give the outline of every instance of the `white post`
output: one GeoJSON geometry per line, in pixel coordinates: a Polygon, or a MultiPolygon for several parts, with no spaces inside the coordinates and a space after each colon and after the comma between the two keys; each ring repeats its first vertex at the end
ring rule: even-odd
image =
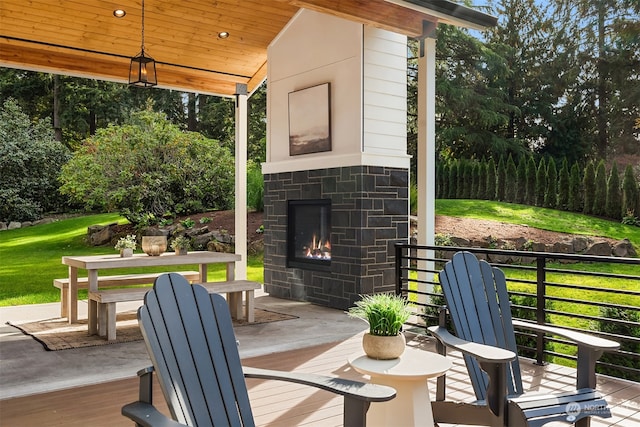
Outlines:
{"type": "Polygon", "coordinates": [[[247,86],[244,84],[236,84],[235,132],[235,250],[237,254],[241,256],[241,260],[235,263],[235,278],[239,280],[243,280],[247,278],[247,167],[247,141],[248,129],[247,86]]]}
{"type": "MultiPolygon", "coordinates": [[[[421,40],[418,67],[418,154],[418,224],[417,243],[421,245],[433,245],[435,240],[435,118],[436,41],[434,29],[431,35],[421,40]]],[[[418,267],[422,269],[433,269],[433,263],[424,262],[418,267]]],[[[420,273],[419,280],[432,280],[432,274],[420,273]]],[[[427,253],[419,255],[429,257],[433,256],[432,250],[427,253]]],[[[428,293],[433,289],[426,289],[428,293]]]]}

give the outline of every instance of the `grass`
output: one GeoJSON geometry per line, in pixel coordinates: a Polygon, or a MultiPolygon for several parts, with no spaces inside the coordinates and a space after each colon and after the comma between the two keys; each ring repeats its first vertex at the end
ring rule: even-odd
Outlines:
{"type": "Polygon", "coordinates": [[[622,224],[618,222],[603,219],[581,214],[524,205],[480,200],[455,200],[443,199],[436,201],[436,213],[440,215],[498,221],[502,222],[528,226],[548,231],[604,237],[620,240],[626,238],[630,240],[636,250],[640,252],[640,227],[622,224]]]}
{"type": "MultiPolygon", "coordinates": [[[[5,306],[44,303],[59,301],[59,290],[53,287],[53,279],[68,276],[68,268],[60,262],[63,255],[84,255],[115,254],[116,250],[110,246],[93,247],[86,243],[87,227],[94,224],[125,223],[125,219],[116,214],[100,214],[67,219],[48,224],[0,232],[0,259],[2,263],[0,270],[0,306],[5,306]]],[[[261,257],[252,257],[248,258],[247,274],[249,279],[262,282],[263,270],[261,257]]],[[[225,265],[211,265],[208,271],[208,281],[225,280],[225,265]]],[[[167,271],[161,267],[151,268],[111,269],[108,274],[120,274],[167,271]]],[[[199,270],[197,265],[181,266],[186,270],[199,270]]],[[[79,298],[86,298],[86,291],[80,291],[79,298]]]]}
{"type": "MultiPolygon", "coordinates": [[[[53,279],[68,276],[67,267],[61,264],[61,257],[65,255],[115,254],[115,249],[110,246],[92,247],[86,243],[87,227],[95,224],[124,223],[124,219],[116,214],[99,214],[66,219],[49,224],[0,232],[0,259],[2,263],[0,270],[0,306],[42,303],[59,301],[59,291],[52,286],[53,279]]],[[[436,200],[436,212],[440,215],[474,218],[526,225],[551,231],[606,237],[617,239],[627,238],[640,251],[640,228],[579,214],[521,205],[479,200],[436,200]]],[[[263,281],[263,257],[248,257],[247,275],[250,280],[263,281]]],[[[223,280],[225,272],[223,265],[210,267],[208,280],[223,280]]],[[[162,267],[152,268],[113,270],[110,274],[138,273],[163,271],[162,267]]],[[[623,273],[628,266],[616,266],[616,272],[623,273]]],[[[197,270],[195,265],[182,268],[197,270]]],[[[84,298],[86,293],[79,295],[84,298]]]]}

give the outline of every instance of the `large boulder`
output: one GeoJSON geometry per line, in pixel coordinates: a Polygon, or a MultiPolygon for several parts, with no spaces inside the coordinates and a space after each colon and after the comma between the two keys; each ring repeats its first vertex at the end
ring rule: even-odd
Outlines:
{"type": "Polygon", "coordinates": [[[611,256],[612,252],[611,245],[606,241],[597,241],[588,248],[585,253],[586,255],[605,256],[611,256]]]}
{"type": "Polygon", "coordinates": [[[95,225],[88,227],[89,243],[94,246],[100,246],[110,244],[114,234],[112,225],[103,226],[99,225],[95,225]]]}
{"type": "Polygon", "coordinates": [[[619,257],[636,257],[637,254],[631,242],[627,239],[623,239],[622,241],[618,242],[613,246],[612,251],[613,255],[619,257]]]}

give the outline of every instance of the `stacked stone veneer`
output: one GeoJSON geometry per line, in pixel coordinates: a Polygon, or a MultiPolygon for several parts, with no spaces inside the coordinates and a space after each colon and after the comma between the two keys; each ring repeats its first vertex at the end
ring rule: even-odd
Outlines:
{"type": "Polygon", "coordinates": [[[360,294],[395,290],[394,263],[394,242],[407,242],[409,230],[409,174],[407,169],[367,166],[352,166],[348,167],[267,174],[264,178],[264,279],[266,292],[275,297],[307,301],[334,308],[347,309],[357,300],[360,294]],[[332,257],[330,271],[322,271],[286,267],[287,245],[287,200],[332,199],[331,234],[332,257]]]}

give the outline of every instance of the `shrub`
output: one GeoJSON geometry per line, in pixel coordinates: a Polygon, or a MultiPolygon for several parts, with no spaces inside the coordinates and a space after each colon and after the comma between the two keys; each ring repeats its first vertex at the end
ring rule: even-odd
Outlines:
{"type": "Polygon", "coordinates": [[[230,209],[233,200],[234,163],[230,152],[215,141],[208,139],[197,133],[181,131],[178,127],[166,121],[163,115],[147,111],[133,113],[127,124],[98,130],[94,136],[86,140],[62,170],[61,177],[62,184],[61,191],[76,201],[84,203],[86,209],[118,210],[135,225],[145,219],[160,218],[167,212],[185,214],[201,212],[206,209],[230,209]]]}
{"type": "Polygon", "coordinates": [[[520,204],[525,203],[526,199],[527,173],[527,161],[525,157],[521,156],[517,166],[516,177],[517,184],[516,185],[515,198],[515,202],[520,204]]]}
{"type": "Polygon", "coordinates": [[[613,219],[620,220],[622,216],[622,205],[620,189],[620,182],[618,172],[617,165],[614,161],[607,183],[607,188],[605,210],[606,216],[613,219]]]}
{"type": "Polygon", "coordinates": [[[461,195],[463,199],[468,199],[472,198],[471,195],[471,190],[473,183],[473,164],[469,161],[462,161],[462,191],[461,195]]]}
{"type": "Polygon", "coordinates": [[[544,206],[548,208],[554,209],[557,205],[557,171],[556,164],[553,158],[550,158],[547,166],[546,181],[546,188],[544,196],[544,206]]]}
{"type": "Polygon", "coordinates": [[[483,161],[479,163],[478,172],[477,170],[478,176],[478,191],[477,195],[478,199],[487,199],[486,193],[487,183],[487,172],[486,174],[487,168],[486,163],[483,159],[483,161]]]}
{"type": "Polygon", "coordinates": [[[492,158],[487,162],[486,169],[486,182],[485,199],[490,200],[495,200],[496,194],[496,179],[497,181],[496,172],[495,160],[492,158]]]}
{"type": "Polygon", "coordinates": [[[435,186],[436,194],[436,198],[442,198],[443,192],[443,176],[445,172],[444,170],[445,166],[441,162],[437,161],[436,163],[435,186]]]}
{"type": "Polygon", "coordinates": [[[544,205],[544,201],[546,192],[547,182],[546,184],[547,175],[547,171],[545,162],[544,158],[541,158],[538,167],[536,174],[535,197],[535,205],[540,207],[544,205]]]}
{"type": "Polygon", "coordinates": [[[247,171],[247,203],[248,207],[258,212],[262,212],[264,209],[264,182],[261,170],[260,165],[250,160],[247,171]]]}
{"type": "Polygon", "coordinates": [[[458,162],[454,160],[449,163],[449,184],[448,199],[455,199],[458,186],[458,162]]]}
{"type": "Polygon", "coordinates": [[[623,339],[619,351],[612,353],[604,353],[600,359],[600,363],[597,367],[597,372],[604,374],[636,381],[640,381],[639,374],[604,365],[606,363],[638,369],[638,360],[624,354],[628,352],[640,354],[640,326],[640,311],[632,309],[627,309],[612,307],[600,307],[600,320],[597,321],[597,327],[600,331],[620,337],[631,337],[637,339],[634,341],[623,339]],[[625,324],[618,322],[620,321],[630,322],[625,324]]]}
{"type": "Polygon", "coordinates": [[[606,211],[607,183],[606,169],[604,160],[600,160],[596,169],[594,188],[595,190],[593,202],[592,213],[595,215],[603,216],[606,215],[606,211]]]}
{"type": "Polygon", "coordinates": [[[594,165],[591,160],[587,165],[584,172],[583,183],[583,211],[585,214],[589,214],[593,213],[594,200],[595,194],[595,169],[594,165]]]}
{"type": "Polygon", "coordinates": [[[633,211],[629,210],[623,217],[621,221],[621,223],[627,225],[640,226],[640,221],[633,211]]]}
{"type": "Polygon", "coordinates": [[[564,210],[568,210],[569,202],[570,180],[569,170],[568,165],[566,158],[562,161],[562,165],[559,173],[558,184],[558,189],[557,208],[564,210]]]}
{"type": "Polygon", "coordinates": [[[526,175],[525,198],[525,203],[529,205],[535,205],[536,195],[535,197],[536,179],[536,167],[535,160],[530,156],[526,166],[526,175]]]}
{"type": "Polygon", "coordinates": [[[634,175],[632,166],[628,165],[625,169],[622,187],[622,212],[625,213],[630,212],[640,214],[640,197],[638,184],[634,175]]]}
{"type": "Polygon", "coordinates": [[[577,163],[574,163],[571,169],[569,181],[568,206],[568,210],[574,212],[581,212],[582,210],[583,189],[580,177],[580,169],[577,163]]]}
{"type": "Polygon", "coordinates": [[[12,98],[3,103],[0,113],[0,216],[1,222],[36,220],[40,218],[42,213],[56,210],[64,206],[65,202],[58,192],[59,185],[57,179],[60,168],[71,157],[68,149],[54,138],[49,120],[31,121],[12,98]]]}
{"type": "Polygon", "coordinates": [[[464,197],[465,175],[465,168],[466,160],[457,160],[457,171],[456,194],[456,198],[460,199],[464,197]]]}
{"type": "MultiPolygon", "coordinates": [[[[535,296],[517,295],[511,295],[510,299],[512,306],[511,313],[513,318],[536,321],[536,302],[537,300],[535,296]]],[[[516,344],[518,348],[518,352],[521,356],[535,359],[537,342],[536,336],[529,331],[520,333],[516,333],[516,344]]],[[[548,313],[552,307],[552,301],[546,301],[546,312],[548,313]]],[[[547,340],[545,346],[546,351],[552,349],[553,345],[547,340]]],[[[549,316],[547,313],[545,321],[549,321],[549,316]]]]}
{"type": "Polygon", "coordinates": [[[511,155],[509,155],[506,166],[505,179],[505,201],[513,203],[516,202],[516,196],[518,192],[518,184],[517,169],[514,161],[511,155]]]}
{"type": "Polygon", "coordinates": [[[496,174],[496,200],[501,201],[505,201],[506,183],[506,167],[504,157],[500,157],[497,167],[496,174]]]}

